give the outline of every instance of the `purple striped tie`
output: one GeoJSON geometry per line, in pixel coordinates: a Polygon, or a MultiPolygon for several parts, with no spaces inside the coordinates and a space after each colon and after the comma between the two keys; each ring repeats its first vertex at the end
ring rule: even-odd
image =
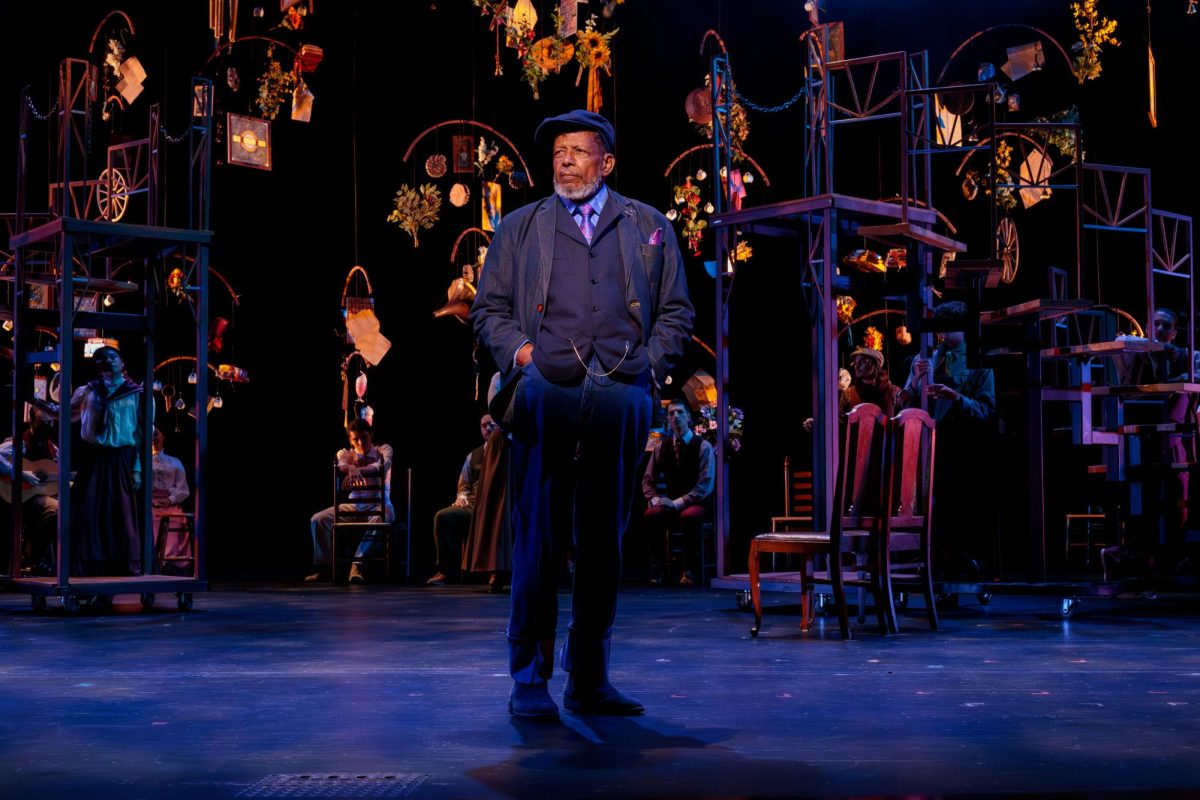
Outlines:
{"type": "Polygon", "coordinates": [[[590,244],[594,233],[595,228],[591,218],[593,210],[590,204],[585,203],[579,206],[577,210],[581,217],[579,224],[582,233],[587,242],[590,244]]]}

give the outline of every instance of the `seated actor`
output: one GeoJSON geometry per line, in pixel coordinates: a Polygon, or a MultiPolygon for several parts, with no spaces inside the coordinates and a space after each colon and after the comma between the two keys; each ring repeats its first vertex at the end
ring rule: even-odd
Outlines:
{"type": "Polygon", "coordinates": [[[859,347],[850,355],[850,364],[854,375],[851,385],[839,393],[839,412],[845,416],[855,406],[861,403],[871,403],[877,406],[890,418],[900,409],[899,400],[900,389],[890,382],[888,375],[884,368],[884,357],[881,351],[866,347],[859,347]]]}
{"type": "Polygon", "coordinates": [[[155,427],[152,440],[152,493],[153,533],[155,540],[155,553],[161,553],[163,560],[162,571],[167,574],[192,574],[192,543],[187,525],[178,518],[184,513],[180,505],[190,494],[184,466],[180,460],[163,452],[165,437],[162,431],[155,427]],[[164,519],[168,520],[166,532],[161,527],[164,519]],[[166,542],[159,541],[165,535],[166,542]]]}
{"type": "MultiPolygon", "coordinates": [[[[382,475],[386,490],[386,522],[392,522],[396,516],[391,501],[391,487],[393,451],[388,444],[374,444],[371,425],[363,419],[355,418],[347,425],[346,430],[350,447],[337,452],[337,469],[342,476],[343,488],[351,489],[349,496],[350,502],[342,504],[341,509],[351,511],[370,510],[361,504],[353,503],[356,495],[352,488],[377,479],[382,475]]],[[[330,507],[313,515],[310,522],[313,545],[313,563],[319,569],[304,580],[311,582],[331,579],[332,543],[332,530],[334,518],[334,508],[330,507]]],[[[350,584],[362,584],[366,581],[362,569],[362,561],[379,545],[375,533],[371,532],[362,537],[350,567],[349,580],[350,584]]]]}
{"type": "Polygon", "coordinates": [[[667,422],[665,434],[652,454],[643,477],[643,492],[648,502],[644,517],[651,540],[652,584],[670,581],[669,535],[674,531],[681,531],[684,538],[685,563],[677,583],[688,587],[694,583],[699,572],[700,540],[700,526],[711,517],[711,499],[715,477],[715,451],[711,444],[692,430],[688,407],[682,400],[672,400],[667,407],[667,422]]]}
{"type": "Polygon", "coordinates": [[[951,577],[982,578],[983,566],[970,552],[980,552],[979,532],[987,527],[988,456],[992,442],[989,424],[995,412],[995,386],[992,369],[968,369],[964,333],[967,309],[961,301],[947,301],[936,307],[933,318],[946,330],[938,334],[938,345],[930,357],[913,359],[910,376],[899,398],[901,407],[919,407],[923,396],[929,401],[928,411],[936,423],[935,486],[933,550],[940,571],[951,577]]]}
{"type": "MultiPolygon", "coordinates": [[[[22,468],[22,572],[29,575],[47,576],[55,574],[54,552],[58,521],[56,429],[52,415],[30,406],[28,424],[21,438],[22,468]]],[[[12,495],[14,443],[11,437],[0,443],[0,484],[3,488],[3,498],[10,503],[12,495]]],[[[3,516],[0,524],[7,530],[11,516],[6,506],[0,509],[3,516]]],[[[6,554],[11,552],[11,547],[6,547],[6,554]]]]}
{"type": "MultiPolygon", "coordinates": [[[[510,454],[507,433],[498,425],[494,425],[485,442],[474,510],[466,543],[464,547],[463,569],[468,572],[489,574],[489,593],[502,593],[512,571],[513,539],[507,490],[510,454]]],[[[489,405],[499,388],[501,373],[496,373],[492,379],[488,394],[489,405]]]]}
{"type": "MultiPolygon", "coordinates": [[[[433,535],[435,550],[435,574],[427,580],[427,585],[442,585],[448,582],[454,583],[460,580],[465,553],[464,549],[473,516],[484,458],[485,444],[474,449],[466,456],[459,474],[456,497],[453,503],[435,514],[433,535]]],[[[480,420],[480,430],[486,444],[496,425],[489,414],[484,414],[480,420]]]]}

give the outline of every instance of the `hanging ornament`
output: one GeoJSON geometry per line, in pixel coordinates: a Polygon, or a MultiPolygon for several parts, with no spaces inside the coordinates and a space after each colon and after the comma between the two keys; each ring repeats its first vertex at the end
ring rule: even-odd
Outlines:
{"type": "Polygon", "coordinates": [[[193,371],[187,376],[187,382],[192,385],[198,384],[198,377],[197,372],[193,371]]]}
{"type": "Polygon", "coordinates": [[[187,405],[185,399],[180,398],[175,401],[174,405],[175,409],[183,411],[187,405]]]}
{"type": "Polygon", "coordinates": [[[579,65],[576,81],[577,87],[586,68],[588,75],[586,109],[598,114],[603,104],[599,78],[599,70],[603,69],[605,73],[611,75],[612,56],[610,46],[611,39],[619,29],[602,34],[596,30],[597,16],[593,14],[587,22],[584,30],[577,33],[576,58],[579,65]]]}
{"type": "Polygon", "coordinates": [[[695,177],[697,181],[701,181],[705,180],[707,176],[707,172],[702,168],[697,170],[695,177]]]}
{"type": "Polygon", "coordinates": [[[158,380],[154,380],[152,384],[152,388],[154,392],[162,392],[163,388],[162,382],[158,380]]]}
{"type": "Polygon", "coordinates": [[[425,168],[429,177],[436,179],[444,176],[447,171],[447,161],[445,156],[440,154],[436,154],[429,157],[425,163],[425,168]]]}
{"type": "Polygon", "coordinates": [[[360,401],[364,398],[367,391],[368,382],[367,375],[364,373],[360,372],[355,381],[355,391],[358,398],[360,401]]]}
{"type": "Polygon", "coordinates": [[[185,274],[181,268],[176,268],[168,275],[167,282],[167,288],[176,295],[177,298],[183,299],[186,290],[185,285],[185,274]]]}
{"type": "Polygon", "coordinates": [[[449,195],[449,199],[452,206],[457,207],[463,207],[470,201],[470,191],[468,187],[461,183],[457,183],[452,186],[449,195]]]}
{"type": "Polygon", "coordinates": [[[223,408],[223,399],[220,395],[216,395],[210,399],[210,403],[212,407],[217,408],[223,408]]]}

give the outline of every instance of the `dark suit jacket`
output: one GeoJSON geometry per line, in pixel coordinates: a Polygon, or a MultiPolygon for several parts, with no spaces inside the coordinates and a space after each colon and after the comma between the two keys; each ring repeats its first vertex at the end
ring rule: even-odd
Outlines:
{"type": "MultiPolygon", "coordinates": [[[[497,229],[488,250],[470,317],[477,335],[491,353],[502,374],[502,392],[518,372],[513,367],[514,355],[524,341],[537,342],[553,266],[557,195],[552,195],[506,215],[497,229]]],[[[612,203],[619,214],[617,223],[625,282],[626,307],[641,335],[655,381],[662,381],[681,354],[691,332],[694,311],[688,296],[683,262],[671,224],[660,212],[645,204],[621,196],[610,188],[607,203],[612,203]],[[650,244],[656,230],[662,230],[659,244],[650,244]]]]}

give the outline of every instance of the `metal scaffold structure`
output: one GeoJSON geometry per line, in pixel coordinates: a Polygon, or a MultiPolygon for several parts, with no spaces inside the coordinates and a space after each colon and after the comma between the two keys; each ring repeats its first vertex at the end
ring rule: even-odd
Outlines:
{"type": "MultiPolygon", "coordinates": [[[[98,133],[97,66],[85,60],[66,59],[59,65],[56,98],[46,113],[39,112],[27,88],[21,97],[16,212],[6,218],[3,276],[9,287],[2,314],[12,333],[12,430],[18,442],[30,405],[57,417],[58,474],[50,477],[59,498],[54,575],[22,575],[22,494],[31,488],[13,481],[11,567],[0,588],[30,595],[35,609],[45,608],[47,598],[57,596],[69,614],[90,602],[120,594],[137,594],[146,608],[154,604],[156,593],[174,593],[180,609],[191,608],[194,592],[206,590],[208,388],[204,379],[195,383],[195,443],[192,459],[194,510],[189,516],[192,546],[189,575],[170,574],[155,546],[151,491],[151,445],[156,399],[152,389],[159,329],[158,306],[170,273],[183,265],[185,277],[179,293],[185,293],[195,316],[194,348],[196,373],[207,376],[209,344],[209,207],[213,130],[212,82],[192,78],[187,132],[172,138],[163,127],[158,105],[149,108],[147,135],[106,147],[102,172],[95,173],[93,150],[98,133]],[[73,515],[78,513],[71,483],[80,455],[72,428],[72,394],[83,382],[90,347],[118,336],[133,373],[147,382],[139,396],[138,453],[144,478],[137,505],[141,544],[132,575],[72,576],[73,515]],[[167,144],[187,144],[187,196],[185,227],[166,227],[162,148],[167,144]],[[45,195],[31,184],[35,121],[47,125],[49,180],[45,195]]],[[[22,475],[22,447],[13,447],[14,475],[22,475]]]]}
{"type": "MultiPolygon", "coordinates": [[[[718,587],[744,589],[750,579],[740,571],[745,555],[731,546],[727,437],[730,372],[729,290],[739,265],[733,256],[742,233],[791,238],[796,242],[810,334],[812,374],[812,524],[822,529],[832,510],[838,467],[838,294],[849,294],[903,307],[908,330],[920,333],[920,356],[929,354],[939,329],[931,314],[937,292],[951,291],[968,306],[966,345],[971,367],[1023,364],[1023,374],[1010,375],[1006,395],[1020,398],[1002,411],[1021,419],[1025,471],[1010,488],[1023,502],[1024,516],[1007,536],[1021,542],[1020,572],[1003,567],[998,536],[994,573],[981,580],[943,580],[939,589],[948,595],[975,594],[984,602],[994,590],[1061,595],[1066,616],[1083,595],[1113,595],[1129,587],[1100,575],[1070,577],[1068,558],[1058,562],[1047,553],[1071,552],[1071,513],[1059,540],[1062,498],[1048,503],[1047,478],[1059,467],[1048,415],[1067,415],[1071,444],[1092,447],[1088,470],[1122,498],[1104,516],[1114,545],[1138,525],[1159,545],[1173,537],[1163,481],[1185,480],[1197,460],[1194,317],[1192,219],[1152,207],[1149,170],[1086,162],[1082,127],[1071,113],[1019,122],[998,119],[998,109],[1020,110],[1020,98],[1007,98],[995,72],[976,81],[930,85],[927,53],[896,52],[846,59],[842,23],[813,23],[805,43],[804,195],[797,199],[749,208],[731,207],[733,80],[728,53],[712,59],[714,172],[726,180],[710,222],[716,235],[717,518],[718,587]],[[875,199],[842,192],[834,139],[850,125],[875,125],[879,152],[892,152],[874,179],[886,197],[875,199]],[[1126,368],[1175,351],[1142,331],[1135,315],[1151,321],[1163,295],[1187,299],[1186,367],[1148,381],[1131,379],[1126,368]],[[1020,252],[1014,212],[1054,197],[1052,213],[1026,217],[1027,239],[1052,244],[1057,266],[1015,284],[1020,252]],[[901,255],[906,270],[839,271],[851,236],[901,255]],[[961,232],[935,205],[934,189],[958,183],[967,202],[979,196],[982,216],[961,232]],[[1146,406],[1159,408],[1164,418],[1147,418],[1146,406]],[[1135,303],[1133,315],[1113,303],[1135,303]],[[983,257],[965,258],[969,245],[983,257]]],[[[1064,49],[1039,29],[1013,24],[972,35],[951,57],[995,31],[1041,38],[1008,51],[1028,55],[1027,75],[1045,67],[1043,49],[1071,67],[1064,49]]],[[[761,588],[794,592],[797,581],[788,572],[764,573],[761,588]]]]}

